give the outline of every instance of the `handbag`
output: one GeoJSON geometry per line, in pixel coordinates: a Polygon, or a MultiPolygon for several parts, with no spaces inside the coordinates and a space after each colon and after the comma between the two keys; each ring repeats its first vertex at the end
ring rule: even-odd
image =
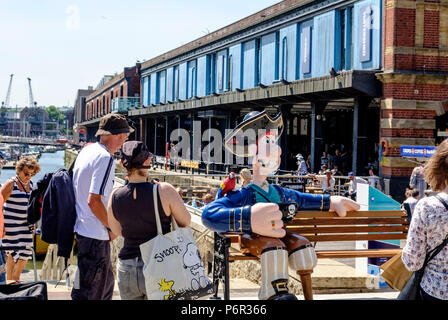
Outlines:
{"type": "MultiPolygon", "coordinates": [[[[421,300],[420,289],[420,284],[425,271],[427,265],[445,246],[448,242],[448,235],[441,244],[427,253],[422,268],[414,272],[409,280],[406,284],[403,289],[400,293],[397,298],[399,300],[421,300]]],[[[448,205],[439,195],[434,196],[444,205],[448,211],[448,205]]]]}
{"type": "Polygon", "coordinates": [[[147,296],[148,300],[184,300],[197,299],[213,293],[213,285],[206,273],[191,229],[187,227],[179,227],[172,216],[172,231],[163,235],[159,214],[157,194],[157,185],[153,187],[154,211],[158,235],[152,239],[140,245],[140,250],[144,264],[143,271],[147,296]]]}
{"type": "Polygon", "coordinates": [[[398,291],[401,291],[411,277],[414,272],[407,270],[402,261],[401,257],[402,257],[401,253],[396,255],[379,267],[383,270],[381,276],[390,287],[398,291]]]}

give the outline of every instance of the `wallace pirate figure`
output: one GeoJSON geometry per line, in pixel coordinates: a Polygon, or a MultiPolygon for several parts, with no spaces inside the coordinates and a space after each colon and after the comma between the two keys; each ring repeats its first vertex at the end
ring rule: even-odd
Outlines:
{"type": "Polygon", "coordinates": [[[305,238],[297,234],[287,232],[284,227],[284,223],[292,219],[296,211],[307,210],[335,211],[339,216],[346,216],[346,211],[359,210],[359,205],[350,199],[338,196],[332,196],[324,194],[307,194],[268,183],[266,179],[268,175],[276,172],[280,165],[281,149],[277,142],[283,130],[283,122],[281,112],[272,118],[265,112],[253,111],[245,116],[244,120],[224,139],[224,147],[237,156],[246,157],[252,157],[252,165],[253,175],[251,183],[227,194],[207,205],[203,210],[202,219],[205,226],[219,233],[232,232],[241,232],[241,251],[260,257],[261,267],[261,284],[258,295],[259,299],[295,300],[296,296],[289,293],[287,285],[288,281],[288,266],[295,271],[304,270],[311,270],[316,266],[317,260],[313,245],[305,238]]]}

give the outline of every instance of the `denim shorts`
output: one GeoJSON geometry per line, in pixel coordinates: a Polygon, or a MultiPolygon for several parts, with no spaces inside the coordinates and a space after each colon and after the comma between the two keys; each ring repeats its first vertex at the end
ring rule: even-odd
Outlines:
{"type": "Polygon", "coordinates": [[[147,300],[145,285],[145,282],[143,274],[143,268],[144,264],[141,258],[134,258],[132,259],[118,260],[117,271],[117,276],[118,284],[121,300],[147,300]]]}

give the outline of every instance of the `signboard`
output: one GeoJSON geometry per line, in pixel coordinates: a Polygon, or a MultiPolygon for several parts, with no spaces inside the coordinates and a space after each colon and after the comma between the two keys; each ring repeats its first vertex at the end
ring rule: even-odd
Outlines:
{"type": "Polygon", "coordinates": [[[404,157],[422,157],[427,158],[431,157],[434,153],[437,147],[435,146],[410,146],[402,145],[400,148],[400,155],[404,157]]]}
{"type": "Polygon", "coordinates": [[[191,168],[195,168],[195,169],[199,168],[199,162],[190,160],[181,160],[181,166],[184,167],[191,168]]]}
{"type": "Polygon", "coordinates": [[[371,28],[373,16],[373,11],[370,5],[365,7],[361,8],[359,14],[359,25],[360,27],[359,32],[358,43],[360,62],[366,62],[371,60],[371,34],[372,30],[371,28]]]}
{"type": "Polygon", "coordinates": [[[310,58],[311,52],[311,26],[307,26],[302,29],[301,34],[301,46],[302,50],[301,55],[301,71],[303,74],[310,73],[311,71],[311,62],[310,64],[311,56],[310,58]]]}

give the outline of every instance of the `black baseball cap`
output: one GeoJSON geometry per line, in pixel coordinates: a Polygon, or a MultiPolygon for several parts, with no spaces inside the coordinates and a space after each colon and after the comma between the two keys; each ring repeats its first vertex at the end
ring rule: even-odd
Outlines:
{"type": "Polygon", "coordinates": [[[112,113],[113,114],[108,114],[102,117],[99,124],[99,128],[95,135],[95,136],[106,135],[114,135],[122,133],[130,133],[134,132],[134,129],[130,127],[124,115],[112,113]]]}
{"type": "Polygon", "coordinates": [[[154,156],[150,153],[146,145],[141,141],[126,141],[123,145],[120,151],[120,156],[123,166],[128,169],[134,168],[137,169],[142,169],[140,168],[149,169],[151,166],[143,166],[143,163],[149,158],[154,156]]]}

